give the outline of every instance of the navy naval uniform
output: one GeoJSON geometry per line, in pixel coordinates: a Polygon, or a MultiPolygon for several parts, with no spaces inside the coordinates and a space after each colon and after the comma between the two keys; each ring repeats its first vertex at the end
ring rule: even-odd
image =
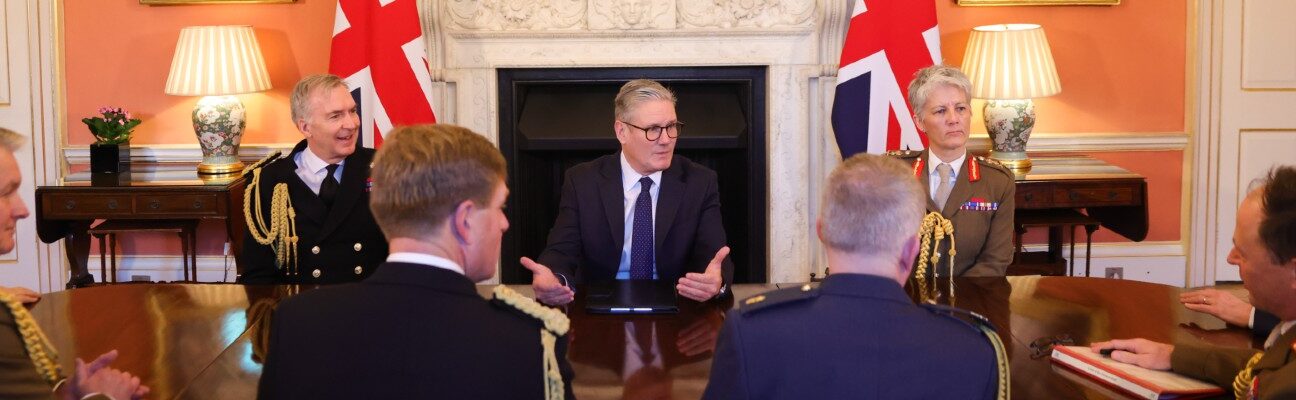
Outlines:
{"type": "MultiPolygon", "coordinates": [[[[1004,276],[1008,265],[1013,261],[1014,249],[1015,175],[996,161],[980,156],[967,155],[958,173],[947,201],[943,208],[936,205],[931,199],[928,165],[930,154],[928,150],[919,151],[899,150],[886,153],[912,165],[915,178],[921,182],[926,196],[926,212],[939,212],[953,223],[954,239],[957,250],[953,266],[955,276],[1004,276]]],[[[940,276],[947,275],[948,264],[943,259],[936,271],[940,276]]],[[[948,245],[942,245],[940,251],[942,255],[948,254],[948,245]]]]}
{"type": "Polygon", "coordinates": [[[272,214],[270,209],[273,190],[278,183],[287,183],[291,205],[295,211],[296,232],[299,239],[296,247],[297,265],[277,266],[276,254],[271,246],[261,244],[254,240],[250,231],[246,231],[241,260],[244,269],[237,281],[246,284],[326,284],[358,282],[370,276],[388,255],[388,247],[384,236],[375,221],[369,207],[369,194],[371,187],[370,170],[375,150],[361,147],[345,159],[336,199],[330,209],[296,174],[297,165],[293,157],[307,148],[306,140],[301,140],[288,156],[276,159],[263,166],[256,194],[249,190],[244,196],[260,196],[261,213],[267,225],[272,214]]]}
{"type": "Polygon", "coordinates": [[[745,299],[737,310],[731,310],[721,333],[704,399],[993,399],[999,394],[996,350],[976,324],[989,324],[981,320],[969,321],[962,318],[972,314],[941,306],[917,306],[910,300],[897,282],[877,276],[842,273],[829,275],[818,288],[805,286],[774,291],[745,299]]]}

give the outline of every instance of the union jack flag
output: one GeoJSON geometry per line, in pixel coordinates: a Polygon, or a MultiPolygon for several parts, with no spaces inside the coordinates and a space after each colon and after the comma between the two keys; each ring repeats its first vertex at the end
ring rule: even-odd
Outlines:
{"type": "Polygon", "coordinates": [[[859,152],[879,153],[896,149],[923,149],[928,141],[917,129],[906,99],[906,92],[915,72],[920,69],[941,62],[938,28],[934,0],[870,0],[866,7],[865,0],[855,0],[841,58],[831,120],[843,159],[859,152]]]}
{"type": "Polygon", "coordinates": [[[364,147],[376,148],[381,145],[383,134],[400,125],[436,122],[431,105],[431,81],[417,8],[416,0],[338,0],[332,39],[329,72],[344,79],[356,100],[361,118],[361,142],[364,147]]]}

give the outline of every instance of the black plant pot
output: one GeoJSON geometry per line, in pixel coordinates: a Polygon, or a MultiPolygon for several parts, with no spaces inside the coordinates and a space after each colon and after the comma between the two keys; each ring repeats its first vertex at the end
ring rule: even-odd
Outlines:
{"type": "Polygon", "coordinates": [[[90,144],[91,173],[117,173],[129,170],[129,143],[115,144],[97,144],[90,144]]]}

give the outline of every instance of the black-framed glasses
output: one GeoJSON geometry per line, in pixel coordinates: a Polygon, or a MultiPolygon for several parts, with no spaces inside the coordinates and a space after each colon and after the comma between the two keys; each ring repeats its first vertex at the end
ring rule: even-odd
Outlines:
{"type": "Polygon", "coordinates": [[[664,126],[653,126],[645,128],[624,121],[620,122],[643,131],[644,131],[645,137],[648,141],[658,141],[664,132],[671,139],[677,138],[682,130],[684,123],[677,121],[664,126]]]}
{"type": "Polygon", "coordinates": [[[1069,334],[1060,334],[1058,335],[1041,337],[1030,343],[1029,347],[1031,351],[1031,359],[1037,359],[1049,356],[1052,354],[1053,347],[1060,345],[1074,345],[1075,343],[1069,334]]]}

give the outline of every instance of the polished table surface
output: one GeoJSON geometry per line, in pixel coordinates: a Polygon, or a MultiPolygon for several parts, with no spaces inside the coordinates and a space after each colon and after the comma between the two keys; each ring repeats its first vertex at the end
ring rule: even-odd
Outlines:
{"type": "MultiPolygon", "coordinates": [[[[84,288],[46,294],[32,312],[61,353],[65,372],[72,370],[74,356],[89,359],[114,348],[122,353],[115,366],[139,375],[152,389],[151,399],[242,399],[255,397],[271,308],[279,301],[308,288],[292,286],[247,286],[228,284],[125,284],[84,288]]],[[[1032,357],[1032,342],[1066,334],[1078,345],[1112,338],[1143,337],[1160,341],[1208,343],[1237,347],[1254,346],[1246,330],[1226,327],[1219,319],[1185,309],[1176,301],[1179,288],[1147,283],[1093,278],[1024,276],[1003,278],[956,278],[953,305],[987,315],[997,326],[1011,356],[1013,398],[1090,399],[1112,398],[1116,393],[1069,375],[1044,357],[1032,357]]],[[[715,304],[682,303],[680,314],[659,316],[614,316],[586,314],[578,303],[568,309],[573,319],[569,357],[575,372],[574,391],[579,399],[638,398],[642,397],[691,399],[700,397],[709,375],[713,346],[726,310],[735,306],[732,299],[715,304]],[[629,333],[641,323],[652,327],[661,367],[624,372],[629,333]]],[[[776,285],[734,285],[735,298],[740,299],[773,289],[776,285]]],[[[493,287],[483,285],[478,292],[487,297],[493,287]]],[[[516,286],[519,291],[530,295],[530,287],[516,286]]],[[[948,294],[942,294],[941,303],[951,302],[948,294]]],[[[915,377],[910,384],[934,377],[915,377]]]]}

